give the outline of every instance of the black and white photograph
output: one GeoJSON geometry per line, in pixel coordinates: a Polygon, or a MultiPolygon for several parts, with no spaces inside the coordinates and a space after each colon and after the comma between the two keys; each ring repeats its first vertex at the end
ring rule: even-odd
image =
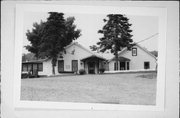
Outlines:
{"type": "Polygon", "coordinates": [[[21,78],[21,90],[20,99],[27,101],[43,101],[64,102],[87,103],[118,104],[141,105],[156,105],[156,87],[157,83],[158,51],[158,29],[159,25],[157,16],[145,16],[112,13],[112,14],[75,13],[55,12],[48,11],[50,12],[25,12],[24,16],[23,33],[22,61],[21,78]]]}
{"type": "Polygon", "coordinates": [[[0,115],[4,118],[48,118],[53,116],[53,118],[73,118],[137,118],[178,118],[179,114],[179,16],[179,6],[178,2],[167,2],[163,1],[155,2],[142,2],[96,1],[69,2],[67,1],[41,1],[37,2],[33,1],[26,2],[15,1],[17,2],[2,2],[1,39],[2,39],[1,66],[1,106],[0,115]]]}

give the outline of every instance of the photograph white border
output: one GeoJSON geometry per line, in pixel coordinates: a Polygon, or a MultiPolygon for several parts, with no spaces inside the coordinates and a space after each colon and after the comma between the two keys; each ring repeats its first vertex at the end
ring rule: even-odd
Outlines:
{"type": "Polygon", "coordinates": [[[62,109],[85,110],[129,110],[152,111],[164,111],[165,83],[165,77],[166,55],[166,33],[167,17],[166,8],[134,7],[128,7],[106,6],[92,6],[70,5],[64,5],[44,4],[17,4],[16,6],[15,31],[15,38],[14,61],[14,105],[16,109],[20,108],[53,109],[62,109]],[[115,104],[110,104],[88,103],[82,103],[60,102],[52,102],[46,101],[48,102],[36,101],[24,101],[20,100],[21,84],[21,59],[22,55],[23,33],[23,17],[25,12],[51,12],[49,11],[68,13],[80,13],[89,14],[87,13],[94,14],[108,14],[112,13],[117,14],[140,15],[145,16],[158,16],[159,31],[158,50],[158,71],[157,82],[156,101],[156,105],[135,105],[115,104]]]}

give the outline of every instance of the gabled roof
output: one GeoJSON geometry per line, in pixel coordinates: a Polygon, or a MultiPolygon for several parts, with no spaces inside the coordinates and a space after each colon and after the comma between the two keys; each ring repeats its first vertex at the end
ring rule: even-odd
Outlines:
{"type": "Polygon", "coordinates": [[[64,48],[66,49],[74,45],[78,46],[80,48],[88,52],[93,55],[94,53],[84,47],[77,42],[74,42],[69,45],[64,48]]]}
{"type": "MultiPolygon", "coordinates": [[[[122,61],[131,61],[129,60],[131,59],[127,58],[121,56],[117,58],[119,59],[117,60],[122,61]]],[[[115,61],[117,59],[114,58],[111,60],[115,61]]]]}
{"type": "Polygon", "coordinates": [[[69,45],[64,48],[66,49],[74,45],[75,45],[82,49],[91,54],[91,55],[82,59],[82,60],[86,58],[95,57],[105,60],[108,60],[99,55],[93,52],[92,52],[78,43],[79,42],[74,42],[69,45]]]}
{"type": "MultiPolygon", "coordinates": [[[[136,42],[135,46],[139,47],[141,49],[149,55],[156,59],[157,61],[157,58],[146,49],[142,47],[138,44],[136,42]]],[[[121,52],[119,52],[118,57],[122,55],[120,54],[122,54],[127,51],[127,48],[123,48],[121,52]]],[[[109,62],[113,60],[114,60],[115,57],[114,57],[110,59],[109,62]]]]}
{"type": "Polygon", "coordinates": [[[106,59],[98,55],[92,54],[94,55],[91,55],[81,59],[81,61],[88,60],[86,59],[93,58],[98,58],[102,60],[106,60],[106,59]]]}
{"type": "MultiPolygon", "coordinates": [[[[82,49],[91,54],[90,56],[84,58],[96,57],[99,58],[103,60],[108,60],[92,52],[81,45],[76,42],[74,42],[69,45],[64,48],[66,49],[74,45],[75,45],[82,49]]],[[[48,58],[45,59],[35,60],[25,62],[21,62],[24,64],[31,63],[41,63],[48,60],[48,58]]]]}
{"type": "Polygon", "coordinates": [[[138,44],[135,45],[140,48],[150,55],[151,56],[157,60],[157,57],[156,57],[146,49],[141,46],[138,44]]]}

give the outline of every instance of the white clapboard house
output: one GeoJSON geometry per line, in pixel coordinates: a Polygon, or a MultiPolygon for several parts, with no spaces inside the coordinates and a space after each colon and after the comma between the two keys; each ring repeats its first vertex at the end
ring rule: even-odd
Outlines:
{"type": "MultiPolygon", "coordinates": [[[[138,44],[132,47],[132,50],[128,50],[125,48],[119,53],[118,58],[118,63],[116,63],[115,58],[108,59],[103,56],[100,56],[96,53],[94,53],[85,48],[81,45],[76,42],[65,47],[65,52],[60,56],[59,57],[56,65],[55,70],[56,75],[60,75],[66,73],[78,73],[80,69],[84,69],[87,75],[88,74],[96,74],[100,73],[100,68],[106,68],[106,72],[129,70],[155,70],[157,65],[156,61],[157,61],[155,56],[145,49],[143,48],[139,45],[138,44]]],[[[22,72],[28,72],[32,70],[37,69],[39,75],[48,75],[46,76],[52,75],[52,67],[51,60],[43,59],[44,60],[33,61],[23,62],[22,65],[22,72]]]]}
{"type": "Polygon", "coordinates": [[[127,50],[127,48],[124,48],[118,55],[118,61],[117,63],[115,58],[116,57],[114,57],[108,61],[109,63],[109,71],[115,71],[132,70],[137,70],[135,71],[142,70],[155,70],[157,66],[157,61],[156,57],[147,50],[139,45],[140,44],[135,44],[137,45],[133,46],[131,50],[127,50]]]}
{"type": "MultiPolygon", "coordinates": [[[[92,52],[85,48],[81,45],[76,42],[65,47],[65,52],[60,56],[59,56],[55,69],[55,73],[56,75],[68,73],[78,73],[80,69],[84,69],[87,74],[97,74],[99,73],[99,69],[103,67],[106,60],[106,59],[92,52]]],[[[52,67],[51,60],[44,59],[44,60],[33,61],[25,62],[22,63],[22,72],[27,72],[36,69],[40,72],[37,73],[40,75],[52,75],[52,67]]]]}

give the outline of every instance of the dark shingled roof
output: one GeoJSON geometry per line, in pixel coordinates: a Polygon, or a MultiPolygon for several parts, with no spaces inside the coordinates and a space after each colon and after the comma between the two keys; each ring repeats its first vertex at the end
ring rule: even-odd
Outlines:
{"type": "Polygon", "coordinates": [[[91,55],[87,57],[81,59],[81,61],[84,61],[91,58],[98,58],[102,60],[106,60],[106,59],[100,56],[96,55],[91,55]]]}
{"type": "MultiPolygon", "coordinates": [[[[130,59],[120,56],[119,58],[118,56],[118,61],[130,61],[130,59]]],[[[115,61],[117,59],[114,58],[111,60],[115,61]]]]}

